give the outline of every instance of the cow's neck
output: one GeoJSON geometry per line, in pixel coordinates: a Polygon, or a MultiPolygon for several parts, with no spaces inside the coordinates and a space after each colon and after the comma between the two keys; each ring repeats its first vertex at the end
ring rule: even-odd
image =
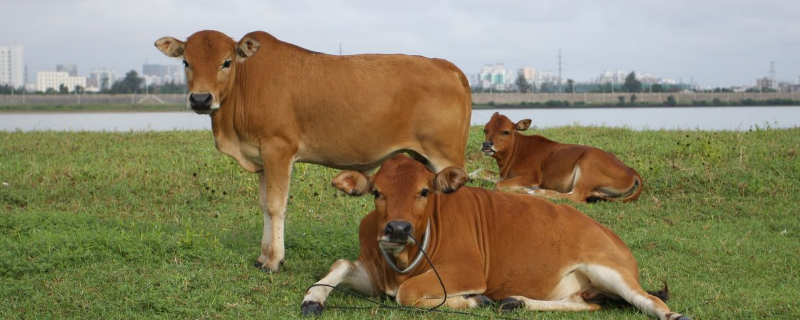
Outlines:
{"type": "MultiPolygon", "coordinates": [[[[437,244],[440,239],[440,224],[441,218],[435,214],[440,206],[440,199],[441,195],[436,195],[431,198],[427,208],[426,215],[430,217],[429,222],[430,227],[428,244],[425,252],[430,260],[435,263],[436,261],[437,244]]],[[[424,273],[432,269],[427,259],[423,257],[421,262],[415,268],[404,274],[399,273],[388,266],[383,257],[379,254],[386,281],[386,288],[389,288],[389,292],[394,290],[407,279],[424,273]]],[[[416,245],[408,247],[395,256],[398,267],[402,269],[407,268],[409,263],[419,254],[419,246],[416,245]]],[[[414,236],[421,243],[425,234],[421,233],[414,236]]]]}
{"type": "Polygon", "coordinates": [[[507,152],[498,155],[496,159],[500,176],[504,179],[508,179],[520,174],[519,170],[528,170],[539,166],[543,157],[541,153],[545,152],[547,140],[540,136],[536,135],[527,136],[520,133],[515,132],[515,137],[513,145],[507,152]]]}
{"type": "Polygon", "coordinates": [[[215,111],[210,115],[213,135],[215,140],[215,146],[221,152],[232,157],[246,170],[250,172],[257,172],[263,170],[259,164],[254,163],[245,156],[241,149],[242,144],[236,131],[234,123],[236,112],[238,99],[236,85],[234,87],[224,100],[221,101],[219,109],[215,111]]]}
{"type": "Polygon", "coordinates": [[[498,153],[495,158],[498,166],[499,175],[504,179],[512,178],[512,174],[511,170],[520,153],[520,147],[524,142],[525,136],[514,131],[514,142],[511,147],[506,151],[502,153],[498,153]]]}

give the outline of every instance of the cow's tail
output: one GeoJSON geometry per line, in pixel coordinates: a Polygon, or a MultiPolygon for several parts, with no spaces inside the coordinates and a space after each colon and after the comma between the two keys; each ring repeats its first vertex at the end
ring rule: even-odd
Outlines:
{"type": "Polygon", "coordinates": [[[669,290],[668,286],[666,282],[662,280],[663,286],[662,290],[656,291],[647,291],[647,293],[660,299],[665,302],[669,299],[669,290]]]}
{"type": "Polygon", "coordinates": [[[640,195],[643,189],[643,182],[639,174],[635,172],[633,186],[623,193],[619,194],[615,194],[612,192],[594,192],[585,200],[589,203],[593,203],[601,201],[616,201],[629,202],[637,199],[640,195]]]}

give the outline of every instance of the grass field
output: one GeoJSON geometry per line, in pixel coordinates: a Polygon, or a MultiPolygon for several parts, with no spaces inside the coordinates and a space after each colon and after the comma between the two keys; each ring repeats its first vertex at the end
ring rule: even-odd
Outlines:
{"type": "MultiPolygon", "coordinates": [[[[115,318],[238,318],[281,319],[300,317],[300,304],[305,289],[327,272],[331,263],[340,258],[357,258],[357,226],[361,217],[373,207],[370,197],[354,198],[341,195],[328,184],[337,171],[312,165],[295,164],[287,222],[287,261],[284,271],[269,274],[251,267],[259,252],[262,218],[257,203],[257,176],[243,172],[233,160],[215,150],[210,131],[191,132],[95,133],[36,132],[32,133],[0,133],[0,313],[0,319],[115,318]]],[[[558,141],[593,145],[611,151],[642,174],[646,189],[639,200],[631,204],[605,203],[576,206],[620,235],[638,259],[643,287],[658,289],[662,279],[669,283],[672,297],[668,304],[672,309],[698,319],[795,319],[800,317],[800,156],[800,129],[776,130],[755,128],[748,132],[717,132],[635,131],[589,127],[569,127],[535,131],[558,141]]],[[[595,313],[550,313],[516,312],[506,316],[531,319],[647,319],[634,308],[611,306],[595,313]]],[[[324,319],[355,319],[456,318],[464,316],[433,314],[420,315],[391,310],[327,310],[324,319]]],[[[478,127],[473,128],[468,153],[468,170],[496,166],[477,150],[482,137],[478,127]]],[[[371,305],[333,292],[328,305],[371,305]]],[[[485,316],[497,317],[491,309],[469,311],[485,316]]]]}

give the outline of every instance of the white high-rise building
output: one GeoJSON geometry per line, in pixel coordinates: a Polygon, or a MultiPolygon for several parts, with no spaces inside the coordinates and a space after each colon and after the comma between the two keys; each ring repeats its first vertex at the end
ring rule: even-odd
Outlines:
{"type": "Polygon", "coordinates": [[[22,46],[0,46],[0,85],[10,85],[14,87],[21,87],[25,85],[25,79],[24,50],[22,46]]]}
{"type": "Polygon", "coordinates": [[[77,87],[86,88],[86,77],[76,77],[70,76],[69,72],[37,72],[37,91],[43,92],[47,92],[48,89],[52,89],[57,92],[59,92],[62,85],[66,87],[69,92],[73,92],[77,87]]]}
{"type": "Polygon", "coordinates": [[[110,89],[113,84],[118,81],[118,76],[115,69],[110,69],[102,68],[100,69],[92,69],[88,81],[88,91],[92,92],[93,91],[97,92],[110,89]]]}

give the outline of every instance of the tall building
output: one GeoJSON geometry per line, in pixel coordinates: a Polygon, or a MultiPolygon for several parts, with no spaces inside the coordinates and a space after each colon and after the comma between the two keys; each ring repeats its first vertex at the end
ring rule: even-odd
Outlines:
{"type": "Polygon", "coordinates": [[[54,91],[59,92],[62,85],[70,92],[75,91],[76,87],[86,88],[86,77],[76,77],[70,76],[68,72],[37,72],[37,91],[46,92],[50,89],[54,91]]]}
{"type": "Polygon", "coordinates": [[[770,89],[777,90],[778,88],[776,81],[769,77],[765,77],[763,78],[757,79],[756,84],[756,88],[759,90],[770,89]]]}
{"type": "Polygon", "coordinates": [[[118,77],[117,73],[115,69],[110,69],[105,68],[101,69],[92,69],[89,76],[87,80],[87,91],[92,92],[97,92],[110,89],[113,84],[118,81],[118,77]]]}
{"type": "Polygon", "coordinates": [[[143,64],[143,76],[148,79],[148,84],[161,85],[167,83],[173,83],[179,85],[185,84],[185,72],[182,66],[178,65],[169,65],[147,64],[143,64]]]}
{"type": "Polygon", "coordinates": [[[476,86],[484,88],[490,88],[504,90],[513,87],[513,83],[516,79],[516,73],[511,70],[505,68],[504,64],[500,63],[497,63],[493,65],[485,65],[480,74],[478,74],[476,86]]]}
{"type": "Polygon", "coordinates": [[[58,64],[56,70],[58,72],[65,72],[69,73],[70,76],[75,77],[77,76],[77,65],[73,64],[58,64]]]}
{"type": "Polygon", "coordinates": [[[24,54],[24,50],[22,46],[0,46],[0,85],[10,85],[14,87],[21,87],[25,85],[25,75],[24,54]]]}
{"type": "Polygon", "coordinates": [[[518,70],[518,73],[523,75],[523,76],[528,83],[532,83],[535,81],[536,77],[536,69],[535,69],[531,67],[523,67],[518,70]]]}

